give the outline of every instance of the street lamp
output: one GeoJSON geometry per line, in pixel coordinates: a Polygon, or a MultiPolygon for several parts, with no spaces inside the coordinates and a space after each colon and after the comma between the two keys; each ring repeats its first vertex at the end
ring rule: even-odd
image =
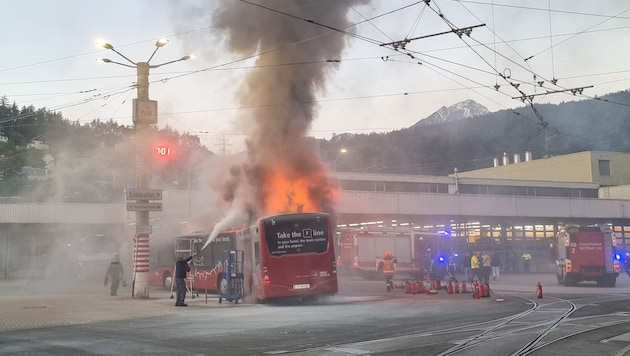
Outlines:
{"type": "Polygon", "coordinates": [[[347,149],[343,148],[341,148],[334,162],[333,167],[333,171],[335,174],[336,170],[336,166],[337,162],[341,156],[343,154],[347,153],[347,149]]]}
{"type": "Polygon", "coordinates": [[[133,101],[133,109],[132,116],[136,134],[136,176],[137,198],[137,203],[133,208],[129,208],[129,203],[127,210],[136,211],[135,225],[136,229],[133,255],[134,267],[132,297],[137,298],[148,298],[150,273],[149,268],[150,255],[149,238],[151,231],[149,216],[149,210],[160,211],[162,204],[150,204],[149,199],[161,200],[161,190],[149,190],[149,181],[148,166],[150,149],[148,143],[150,125],[157,124],[157,101],[149,100],[149,70],[169,64],[190,59],[192,56],[188,55],[178,59],[155,65],[149,63],[159,49],[169,43],[167,39],[159,39],[155,44],[156,48],[146,62],[134,62],[114,48],[114,46],[104,41],[96,42],[100,47],[111,50],[129,63],[123,63],[104,58],[98,60],[105,63],[111,63],[137,69],[137,97],[133,101]]]}

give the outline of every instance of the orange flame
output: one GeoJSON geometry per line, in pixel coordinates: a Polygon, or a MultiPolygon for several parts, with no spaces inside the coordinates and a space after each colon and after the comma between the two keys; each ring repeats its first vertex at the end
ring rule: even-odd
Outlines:
{"type": "Polygon", "coordinates": [[[290,177],[282,173],[282,169],[272,170],[267,177],[263,190],[265,214],[299,213],[300,212],[319,212],[323,211],[322,201],[324,200],[322,196],[315,197],[314,191],[323,191],[326,196],[334,202],[337,200],[339,189],[336,184],[328,184],[330,187],[322,187],[322,185],[326,185],[327,179],[322,179],[326,173],[325,170],[314,174],[305,175],[297,177],[290,177]]]}

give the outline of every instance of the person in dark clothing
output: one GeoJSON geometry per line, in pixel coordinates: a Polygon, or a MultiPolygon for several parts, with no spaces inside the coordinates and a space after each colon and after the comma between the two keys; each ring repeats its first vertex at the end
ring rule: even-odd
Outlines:
{"type": "Polygon", "coordinates": [[[491,262],[493,280],[500,280],[500,269],[502,264],[500,258],[499,253],[494,253],[496,254],[492,257],[491,262]]]}
{"type": "Polygon", "coordinates": [[[175,306],[182,306],[184,307],[188,306],[184,302],[187,291],[185,281],[187,274],[190,270],[190,267],[188,263],[197,253],[195,252],[185,260],[181,254],[177,256],[177,260],[175,266],[176,297],[176,302],[175,306]]]}
{"type": "Polygon", "coordinates": [[[471,256],[470,252],[466,252],[464,256],[462,261],[462,265],[464,272],[465,277],[465,281],[470,282],[472,282],[471,260],[471,256]]]}
{"type": "Polygon", "coordinates": [[[125,287],[126,283],[123,278],[123,270],[122,266],[119,261],[119,257],[118,254],[115,254],[113,260],[110,264],[107,270],[104,281],[104,285],[107,286],[109,280],[111,282],[110,293],[111,296],[116,296],[121,280],[125,287]]]}

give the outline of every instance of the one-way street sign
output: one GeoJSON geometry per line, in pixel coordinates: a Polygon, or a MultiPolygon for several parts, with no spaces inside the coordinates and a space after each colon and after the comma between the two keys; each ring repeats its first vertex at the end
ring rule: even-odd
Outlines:
{"type": "Polygon", "coordinates": [[[126,202],[126,210],[129,211],[162,211],[162,204],[161,202],[155,203],[148,203],[130,202],[126,202]]]}

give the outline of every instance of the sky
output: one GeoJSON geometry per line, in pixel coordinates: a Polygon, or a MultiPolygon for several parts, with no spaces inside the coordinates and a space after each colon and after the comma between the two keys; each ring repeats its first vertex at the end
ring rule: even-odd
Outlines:
{"type": "MultiPolygon", "coordinates": [[[[300,3],[299,8],[281,7],[281,13],[270,11],[286,0],[260,0],[241,4],[264,16],[293,16],[299,26],[304,26],[305,36],[293,46],[298,49],[309,42],[308,29],[314,26],[330,26],[330,36],[347,36],[341,56],[322,61],[276,64],[280,66],[328,66],[325,84],[318,86],[314,119],[308,132],[313,137],[330,139],[334,134],[387,132],[408,127],[442,107],[471,99],[494,111],[524,106],[523,97],[536,103],[555,103],[586,99],[626,89],[630,84],[630,47],[626,46],[630,33],[630,4],[625,0],[530,0],[431,0],[428,6],[423,1],[376,0],[353,3],[348,16],[353,26],[341,30],[326,23],[307,23],[309,10],[335,0],[316,0],[300,3]],[[473,27],[469,34],[453,31],[473,27]]],[[[105,3],[75,0],[52,1],[36,0],[29,1],[5,0],[1,2],[4,15],[0,27],[3,36],[0,59],[0,93],[19,106],[43,107],[61,112],[66,119],[87,124],[95,119],[115,121],[123,125],[132,125],[131,104],[134,97],[135,69],[96,61],[100,57],[129,64],[114,52],[96,46],[97,39],[105,40],[134,62],[146,61],[152,53],[157,39],[166,37],[170,44],[159,49],[149,63],[156,65],[195,53],[195,59],[168,64],[151,70],[149,96],[158,102],[159,126],[198,135],[202,143],[215,152],[233,153],[243,151],[247,130],[239,119],[253,109],[239,103],[235,96],[248,84],[244,79],[260,57],[287,48],[265,48],[263,43],[246,55],[229,51],[225,34],[212,13],[231,0],[204,1],[200,0],[111,0],[105,3]]],[[[242,27],[254,19],[242,18],[242,27]]],[[[260,106],[275,104],[261,101],[260,106]]]]}

